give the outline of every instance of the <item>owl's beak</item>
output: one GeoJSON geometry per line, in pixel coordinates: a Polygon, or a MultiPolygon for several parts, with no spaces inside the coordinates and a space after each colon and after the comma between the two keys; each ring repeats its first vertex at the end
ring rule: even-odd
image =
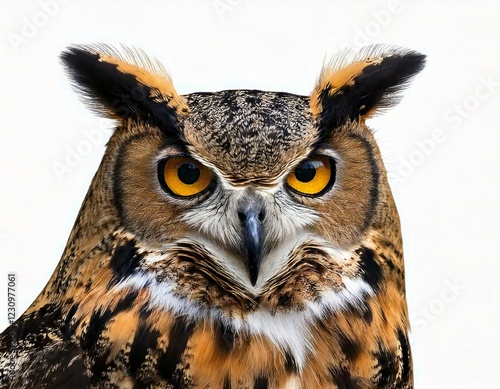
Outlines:
{"type": "Polygon", "coordinates": [[[262,249],[263,234],[262,217],[263,215],[261,210],[252,207],[238,213],[243,229],[245,248],[245,255],[246,265],[248,266],[251,282],[254,287],[258,278],[258,277],[263,254],[262,249]]]}

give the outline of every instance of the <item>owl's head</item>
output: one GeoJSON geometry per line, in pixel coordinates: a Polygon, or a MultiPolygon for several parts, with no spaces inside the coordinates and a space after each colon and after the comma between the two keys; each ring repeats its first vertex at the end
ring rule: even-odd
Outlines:
{"type": "MultiPolygon", "coordinates": [[[[184,302],[209,309],[218,308],[231,316],[265,307],[275,312],[299,309],[329,296],[331,304],[344,305],[373,292],[400,267],[401,254],[399,224],[380,154],[372,134],[365,124],[366,119],[395,103],[399,92],[424,65],[424,56],[416,52],[385,46],[371,46],[356,53],[348,51],[325,66],[309,96],[253,90],[227,90],[211,93],[178,94],[162,66],[139,51],[126,49],[121,52],[106,46],[75,46],[63,53],[62,60],[76,86],[95,110],[119,122],[84,204],[68,247],[73,250],[86,238],[83,251],[90,255],[101,242],[112,240],[109,258],[91,265],[111,269],[107,286],[148,287],[157,303],[179,308],[184,302]],[[377,251],[383,245],[394,248],[394,264],[385,266],[377,251]]],[[[86,262],[82,260],[74,270],[92,277],[95,271],[80,269],[86,262]]]]}

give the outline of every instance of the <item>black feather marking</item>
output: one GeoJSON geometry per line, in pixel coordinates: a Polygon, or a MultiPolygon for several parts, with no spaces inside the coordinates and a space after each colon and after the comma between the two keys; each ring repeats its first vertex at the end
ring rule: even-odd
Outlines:
{"type": "Polygon", "coordinates": [[[82,339],[82,348],[87,349],[93,347],[97,341],[98,338],[106,326],[112,316],[112,312],[109,308],[104,310],[99,310],[92,313],[85,335],[82,339]]]}
{"type": "Polygon", "coordinates": [[[73,389],[76,388],[86,388],[90,387],[90,382],[87,375],[87,371],[82,358],[81,351],[74,343],[67,342],[50,345],[34,354],[35,359],[29,365],[27,374],[22,374],[22,382],[14,381],[12,387],[35,388],[73,389]]]}
{"type": "Polygon", "coordinates": [[[362,247],[356,251],[360,258],[360,267],[363,271],[363,279],[376,291],[379,289],[381,280],[382,280],[383,276],[382,270],[380,266],[376,261],[374,257],[374,251],[366,247],[362,247]]]}
{"type": "Polygon", "coordinates": [[[182,382],[182,377],[176,375],[177,366],[181,363],[181,359],[187,345],[187,343],[193,332],[195,327],[194,321],[186,321],[186,317],[177,317],[171,328],[169,335],[169,343],[165,353],[158,358],[158,369],[160,374],[171,384],[182,382]]]}
{"type": "Polygon", "coordinates": [[[53,304],[48,304],[27,316],[24,316],[5,331],[5,333],[14,329],[15,333],[15,338],[17,341],[29,339],[29,342],[36,346],[42,346],[47,342],[48,338],[41,336],[41,333],[50,332],[61,326],[61,312],[60,308],[53,304]]]}
{"type": "Polygon", "coordinates": [[[369,227],[375,214],[377,208],[379,197],[379,190],[380,172],[375,159],[372,146],[367,139],[359,135],[354,134],[350,133],[348,137],[355,139],[363,145],[365,149],[371,172],[370,171],[372,179],[371,186],[369,190],[370,202],[369,209],[365,213],[365,217],[364,221],[363,230],[369,227]]]}
{"type": "Polygon", "coordinates": [[[132,306],[137,297],[139,292],[137,290],[133,290],[129,292],[128,292],[118,303],[113,313],[115,315],[118,313],[128,309],[132,306]]]}
{"type": "Polygon", "coordinates": [[[353,121],[375,109],[390,107],[396,103],[398,98],[398,92],[405,88],[412,77],[422,70],[425,64],[425,55],[415,52],[396,53],[382,59],[380,63],[372,64],[365,67],[359,75],[354,78],[352,85],[345,85],[331,95],[331,86],[322,90],[318,97],[322,110],[319,123],[321,138],[327,137],[330,132],[348,121],[353,121]]]}
{"type": "Polygon", "coordinates": [[[62,389],[64,388],[71,389],[81,387],[88,387],[89,383],[86,368],[83,362],[82,356],[79,349],[74,344],[68,343],[62,348],[55,350],[53,348],[49,355],[44,356],[45,361],[50,365],[58,365],[57,369],[53,374],[45,375],[44,383],[50,386],[47,387],[62,389]]]}
{"type": "Polygon", "coordinates": [[[372,323],[373,319],[373,314],[372,310],[368,304],[366,304],[363,308],[362,313],[362,317],[365,322],[369,325],[372,323]]]}
{"type": "Polygon", "coordinates": [[[332,380],[336,385],[338,389],[358,389],[360,388],[357,382],[351,375],[348,370],[344,367],[339,367],[329,366],[329,370],[332,380]]]}
{"type": "Polygon", "coordinates": [[[101,308],[93,312],[89,321],[87,329],[81,341],[81,347],[84,349],[92,349],[95,345],[101,334],[108,324],[111,318],[121,312],[130,308],[137,297],[138,291],[132,291],[119,301],[116,307],[112,311],[108,308],[104,309],[101,308]]]}
{"type": "Polygon", "coordinates": [[[253,389],[268,389],[269,385],[268,378],[264,376],[261,376],[257,377],[254,383],[253,389]]]}
{"type": "Polygon", "coordinates": [[[354,361],[359,356],[361,349],[360,344],[355,341],[351,339],[344,334],[341,334],[340,338],[339,339],[339,343],[341,350],[349,361],[354,361]]]}
{"type": "Polygon", "coordinates": [[[109,362],[111,349],[109,348],[101,349],[103,348],[98,348],[93,350],[88,353],[91,358],[87,358],[87,361],[90,361],[91,365],[90,367],[91,373],[90,379],[93,386],[90,387],[99,387],[102,383],[102,378],[105,374],[105,373],[109,368],[109,366],[114,364],[114,361],[109,362]]]}
{"type": "Polygon", "coordinates": [[[149,312],[141,312],[139,327],[136,333],[130,349],[129,362],[130,372],[134,375],[144,362],[149,349],[153,350],[156,348],[158,339],[160,332],[151,328],[146,325],[146,320],[149,315],[149,312]]]}
{"type": "Polygon", "coordinates": [[[289,373],[293,373],[297,374],[299,370],[295,359],[293,355],[288,351],[286,352],[285,353],[285,370],[289,373]]]}
{"type": "Polygon", "coordinates": [[[138,266],[142,258],[135,247],[135,240],[131,240],[116,248],[110,261],[109,265],[113,272],[113,277],[108,287],[117,283],[133,273],[138,266]]]}
{"type": "Polygon", "coordinates": [[[138,81],[134,75],[121,72],[117,69],[117,65],[100,60],[101,55],[90,51],[82,47],[74,46],[61,54],[61,59],[67,70],[69,76],[91,107],[98,112],[102,112],[101,105],[105,107],[105,110],[122,119],[131,118],[137,120],[139,119],[153,124],[169,136],[179,136],[179,123],[175,109],[163,102],[155,100],[152,96],[152,88],[138,81]]]}
{"type": "Polygon", "coordinates": [[[214,330],[216,341],[219,346],[224,352],[229,353],[233,349],[234,343],[234,339],[235,335],[233,330],[222,322],[222,320],[217,319],[214,323],[214,330]]]}
{"type": "Polygon", "coordinates": [[[377,388],[385,388],[390,386],[394,384],[397,376],[398,371],[398,367],[396,361],[396,357],[393,353],[386,350],[379,344],[379,350],[375,353],[375,357],[378,363],[378,370],[375,376],[375,379],[377,384],[377,388]]]}
{"type": "Polygon", "coordinates": [[[231,389],[231,383],[230,378],[229,376],[225,376],[223,385],[223,389],[231,389]]]}
{"type": "Polygon", "coordinates": [[[405,383],[408,381],[411,369],[411,354],[409,344],[406,336],[404,332],[398,329],[398,338],[400,343],[402,355],[402,366],[401,383],[405,383]]]}
{"type": "Polygon", "coordinates": [[[75,323],[72,324],[71,322],[73,318],[79,307],[79,305],[75,303],[71,306],[71,307],[66,316],[62,330],[63,334],[64,334],[68,337],[72,336],[76,327],[75,323]]]}
{"type": "Polygon", "coordinates": [[[371,65],[364,68],[362,74],[354,80],[355,84],[356,98],[358,102],[359,115],[363,116],[377,106],[379,108],[385,108],[394,104],[397,93],[407,86],[409,80],[423,69],[425,62],[425,55],[414,52],[408,52],[401,55],[395,55],[389,56],[383,59],[380,64],[371,65]]]}

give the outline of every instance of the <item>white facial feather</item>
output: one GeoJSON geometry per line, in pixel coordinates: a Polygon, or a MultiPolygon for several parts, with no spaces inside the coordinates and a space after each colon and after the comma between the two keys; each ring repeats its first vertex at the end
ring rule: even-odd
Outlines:
{"type": "MultiPolygon", "coordinates": [[[[232,187],[228,189],[226,184],[224,189],[222,188],[215,193],[212,198],[203,203],[203,207],[196,207],[185,212],[182,220],[201,234],[206,236],[208,240],[216,242],[228,248],[238,248],[241,243],[241,230],[237,206],[240,199],[246,195],[245,190],[232,187]]],[[[256,195],[263,200],[266,217],[264,221],[265,238],[264,247],[272,247],[278,242],[287,240],[316,221],[318,216],[315,210],[306,207],[292,200],[282,187],[278,190],[256,190],[256,195]]]]}
{"type": "Polygon", "coordinates": [[[181,219],[195,230],[208,237],[220,244],[229,247],[238,247],[241,243],[241,235],[239,232],[239,221],[237,216],[236,205],[237,200],[235,192],[230,192],[222,190],[218,190],[209,201],[204,202],[203,207],[196,207],[186,212],[181,219]]]}

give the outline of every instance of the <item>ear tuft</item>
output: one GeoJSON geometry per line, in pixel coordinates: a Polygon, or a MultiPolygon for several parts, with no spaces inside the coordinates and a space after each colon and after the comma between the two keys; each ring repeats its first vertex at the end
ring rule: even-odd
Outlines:
{"type": "Polygon", "coordinates": [[[365,47],[358,52],[348,49],[342,52],[323,68],[316,85],[310,97],[310,108],[313,115],[319,119],[321,131],[329,131],[350,120],[363,120],[386,108],[393,106],[399,101],[400,96],[399,92],[407,86],[412,77],[422,70],[425,64],[425,55],[413,51],[385,45],[375,45],[365,47]]]}
{"type": "Polygon", "coordinates": [[[99,44],[82,46],[72,46],[61,54],[61,60],[76,88],[82,95],[91,108],[107,117],[124,120],[129,118],[147,121],[166,131],[177,125],[177,116],[186,114],[189,110],[185,99],[177,93],[169,76],[162,65],[155,59],[150,58],[141,50],[123,46],[120,51],[110,45],[99,44]]]}

